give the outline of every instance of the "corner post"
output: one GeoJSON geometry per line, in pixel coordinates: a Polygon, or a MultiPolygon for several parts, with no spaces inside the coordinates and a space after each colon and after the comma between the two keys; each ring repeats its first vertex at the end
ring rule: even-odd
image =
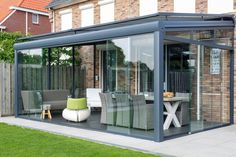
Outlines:
{"type": "Polygon", "coordinates": [[[15,117],[18,117],[19,116],[19,112],[18,97],[19,94],[18,89],[18,57],[17,52],[15,49],[14,56],[15,54],[14,63],[15,61],[14,66],[14,71],[15,75],[14,82],[15,80],[14,84],[15,88],[15,91],[14,100],[15,98],[14,103],[14,113],[15,117]]]}
{"type": "Polygon", "coordinates": [[[230,124],[234,124],[234,50],[230,50],[230,124]]]}
{"type": "Polygon", "coordinates": [[[163,30],[161,26],[159,31],[154,32],[154,81],[154,106],[154,140],[158,142],[160,142],[164,140],[163,123],[163,91],[164,89],[163,84],[164,60],[164,48],[163,39],[164,41],[163,33],[164,35],[163,30]]]}

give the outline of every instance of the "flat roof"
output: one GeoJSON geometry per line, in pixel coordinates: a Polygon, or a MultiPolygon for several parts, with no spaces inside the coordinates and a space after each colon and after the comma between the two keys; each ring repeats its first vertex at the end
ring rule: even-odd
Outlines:
{"type": "Polygon", "coordinates": [[[25,42],[21,43],[15,43],[14,48],[18,50],[29,48],[35,48],[48,47],[59,46],[56,41],[60,41],[60,45],[69,45],[68,40],[72,44],[79,43],[83,42],[82,39],[78,40],[78,38],[84,38],[84,42],[95,40],[99,40],[107,38],[119,37],[124,36],[136,34],[140,33],[146,33],[156,31],[162,27],[165,29],[191,28],[196,28],[196,29],[208,27],[234,27],[234,15],[228,14],[204,14],[182,13],[157,13],[155,14],[132,18],[124,20],[107,23],[94,25],[93,26],[85,27],[63,31],[59,32],[33,36],[31,37],[21,38],[17,39],[25,42]]]}

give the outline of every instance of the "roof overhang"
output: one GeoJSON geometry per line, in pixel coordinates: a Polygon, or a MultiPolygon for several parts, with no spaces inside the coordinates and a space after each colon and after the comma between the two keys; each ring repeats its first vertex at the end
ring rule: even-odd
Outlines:
{"type": "Polygon", "coordinates": [[[45,48],[63,46],[67,46],[71,45],[87,43],[91,42],[104,40],[113,38],[117,37],[121,37],[125,36],[138,34],[149,33],[156,31],[159,27],[158,26],[158,21],[154,21],[156,22],[152,22],[135,25],[119,27],[117,28],[104,29],[104,30],[88,32],[71,35],[64,36],[38,40],[27,42],[14,44],[14,49],[17,50],[29,49],[40,48],[45,48]]]}
{"type": "Polygon", "coordinates": [[[51,9],[51,10],[60,8],[65,7],[76,4],[88,1],[89,0],[56,0],[52,1],[48,6],[46,6],[47,9],[51,9]]]}
{"type": "Polygon", "coordinates": [[[117,21],[109,23],[96,25],[88,27],[84,27],[77,29],[73,29],[65,31],[36,36],[28,38],[22,38],[20,39],[27,42],[18,43],[14,45],[15,50],[31,49],[38,48],[45,48],[74,45],[78,44],[82,44],[100,41],[107,40],[114,38],[123,37],[132,35],[136,35],[146,33],[151,33],[159,30],[164,31],[177,31],[182,29],[186,31],[204,29],[213,29],[234,28],[234,15],[212,15],[184,14],[180,14],[160,13],[121,21],[117,21]],[[185,17],[188,15],[190,17],[185,17]]]}
{"type": "Polygon", "coordinates": [[[47,16],[49,16],[49,13],[44,12],[31,9],[24,8],[20,7],[12,6],[10,8],[11,10],[15,10],[27,12],[31,13],[36,14],[47,16]]]}

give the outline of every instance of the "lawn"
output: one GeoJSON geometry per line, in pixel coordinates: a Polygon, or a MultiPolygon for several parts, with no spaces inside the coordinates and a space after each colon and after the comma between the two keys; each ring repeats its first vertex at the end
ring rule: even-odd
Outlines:
{"type": "Polygon", "coordinates": [[[40,131],[13,126],[8,125],[6,124],[0,123],[0,157],[152,157],[157,156],[140,152],[105,145],[74,138],[58,135],[48,133],[40,131]]]}

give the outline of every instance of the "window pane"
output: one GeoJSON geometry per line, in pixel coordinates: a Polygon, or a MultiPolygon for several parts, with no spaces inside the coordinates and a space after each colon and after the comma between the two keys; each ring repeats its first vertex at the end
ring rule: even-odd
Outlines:
{"type": "Polygon", "coordinates": [[[114,21],[114,2],[112,3],[104,4],[100,6],[100,23],[103,23],[110,22],[114,21]]]}
{"type": "Polygon", "coordinates": [[[39,18],[38,14],[32,14],[32,23],[38,24],[39,23],[38,19],[39,21],[38,17],[39,18]]]}
{"type": "Polygon", "coordinates": [[[229,13],[233,11],[234,1],[232,0],[208,0],[208,13],[229,13]]]}
{"type": "Polygon", "coordinates": [[[145,0],[141,0],[139,1],[140,3],[139,2],[140,9],[139,7],[140,11],[140,13],[139,11],[140,16],[145,15],[156,13],[157,13],[157,11],[158,5],[157,0],[147,0],[149,1],[145,0]]]}
{"type": "Polygon", "coordinates": [[[67,14],[62,14],[61,17],[61,30],[65,30],[73,28],[72,27],[72,13],[65,13],[67,14]]]}
{"type": "Polygon", "coordinates": [[[195,0],[174,0],[174,12],[187,13],[195,13],[195,0]]]}
{"type": "Polygon", "coordinates": [[[87,8],[89,9],[85,9],[81,10],[81,25],[82,27],[89,26],[94,24],[94,8],[87,8]]]}

